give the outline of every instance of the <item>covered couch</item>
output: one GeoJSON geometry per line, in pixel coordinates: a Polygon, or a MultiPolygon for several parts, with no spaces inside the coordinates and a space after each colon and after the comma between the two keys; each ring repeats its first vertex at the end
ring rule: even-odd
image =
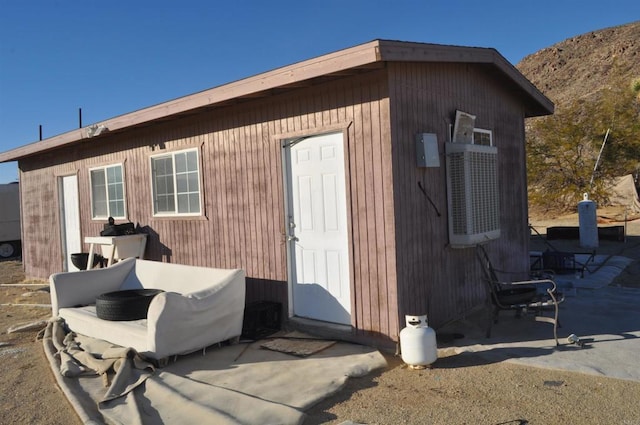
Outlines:
{"type": "Polygon", "coordinates": [[[53,317],[62,317],[71,331],[107,341],[120,346],[133,348],[141,354],[154,359],[162,359],[169,356],[189,353],[219,342],[235,338],[241,335],[245,301],[245,275],[242,269],[219,269],[181,265],[129,258],[107,268],[53,274],[50,278],[53,317]],[[105,293],[128,289],[160,289],[164,291],[154,297],[149,306],[146,319],[126,321],[101,320],[96,313],[95,301],[98,296],[105,293]]]}

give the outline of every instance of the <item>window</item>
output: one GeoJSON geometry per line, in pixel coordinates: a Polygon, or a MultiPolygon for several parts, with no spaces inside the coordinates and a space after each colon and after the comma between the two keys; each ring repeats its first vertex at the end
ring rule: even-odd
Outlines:
{"type": "Polygon", "coordinates": [[[461,143],[485,146],[493,146],[492,137],[492,131],[475,127],[476,116],[460,111],[456,111],[456,115],[451,141],[454,143],[461,143]]]}
{"type": "Polygon", "coordinates": [[[93,219],[105,219],[109,217],[118,218],[126,218],[124,185],[122,164],[90,169],[90,177],[92,209],[92,215],[93,219]]]}
{"type": "Polygon", "coordinates": [[[196,149],[176,152],[151,157],[153,207],[155,215],[199,215],[201,211],[200,198],[200,183],[198,151],[196,149]]]}
{"type": "Polygon", "coordinates": [[[473,144],[477,145],[488,146],[493,146],[492,139],[492,131],[478,128],[474,128],[473,133],[473,144]]]}

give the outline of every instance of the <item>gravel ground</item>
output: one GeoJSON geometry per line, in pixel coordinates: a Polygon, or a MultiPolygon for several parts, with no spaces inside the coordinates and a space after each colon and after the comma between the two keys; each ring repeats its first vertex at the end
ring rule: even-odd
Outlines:
{"type": "MultiPolygon", "coordinates": [[[[505,363],[491,363],[472,353],[456,355],[441,348],[441,356],[429,370],[409,370],[398,357],[385,353],[389,366],[383,371],[349,381],[344,389],[309,409],[305,425],[350,423],[373,424],[605,424],[640,425],[640,383],[569,372],[535,368],[505,363]]],[[[5,261],[0,263],[0,354],[0,372],[2,387],[0,394],[0,424],[81,424],[79,419],[56,384],[43,352],[40,341],[36,341],[37,330],[7,333],[6,330],[14,326],[46,319],[51,311],[45,308],[25,305],[50,303],[47,282],[25,282],[19,261],[5,261]]],[[[629,256],[636,261],[612,283],[616,285],[640,286],[640,220],[628,223],[628,242],[602,242],[598,252],[629,256]]],[[[531,220],[534,227],[543,234],[548,225],[577,225],[577,217],[568,216],[551,220],[531,220]]],[[[563,249],[579,248],[576,241],[554,241],[563,249]]],[[[532,248],[545,246],[544,241],[533,237],[532,248]]]]}

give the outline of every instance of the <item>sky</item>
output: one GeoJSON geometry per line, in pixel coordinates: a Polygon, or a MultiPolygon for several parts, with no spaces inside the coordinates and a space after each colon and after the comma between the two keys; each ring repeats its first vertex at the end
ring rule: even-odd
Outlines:
{"type": "MultiPolygon", "coordinates": [[[[377,39],[383,39],[494,48],[514,65],[527,55],[576,35],[640,20],[639,0],[547,0],[525,1],[501,0],[470,1],[454,0],[333,0],[311,1],[209,0],[155,1],[139,0],[0,0],[0,153],[38,141],[40,125],[44,139],[78,128],[80,107],[83,126],[301,61],[377,39]]],[[[17,162],[0,164],[0,184],[18,181],[17,162]]]]}

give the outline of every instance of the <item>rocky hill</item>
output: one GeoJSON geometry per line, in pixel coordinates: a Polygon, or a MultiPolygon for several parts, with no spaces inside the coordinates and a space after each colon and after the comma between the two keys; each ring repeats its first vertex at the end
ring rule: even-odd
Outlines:
{"type": "Polygon", "coordinates": [[[573,37],[546,48],[526,57],[516,65],[520,71],[560,108],[576,99],[595,95],[608,84],[609,77],[614,70],[630,80],[640,77],[640,21],[628,24],[595,31],[573,37]]]}

